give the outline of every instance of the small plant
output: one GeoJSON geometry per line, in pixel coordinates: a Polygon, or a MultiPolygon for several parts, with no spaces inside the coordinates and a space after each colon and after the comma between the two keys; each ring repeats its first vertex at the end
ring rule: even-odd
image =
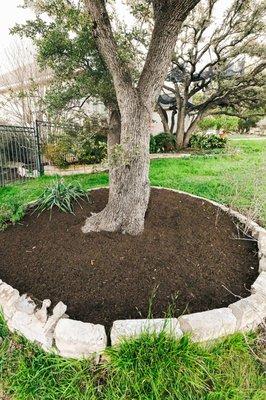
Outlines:
{"type": "Polygon", "coordinates": [[[150,141],[150,152],[153,153],[161,153],[172,152],[176,150],[176,140],[174,134],[161,133],[160,134],[153,136],[151,136],[150,141]]]}
{"type": "Polygon", "coordinates": [[[196,149],[210,150],[219,148],[223,148],[226,146],[227,140],[226,138],[223,138],[218,135],[193,134],[191,138],[189,144],[190,147],[196,149]]]}
{"type": "Polygon", "coordinates": [[[24,217],[25,213],[25,206],[14,200],[11,200],[8,204],[4,204],[0,206],[0,230],[4,230],[6,228],[9,223],[14,223],[13,224],[19,221],[24,217]]]}
{"type": "Polygon", "coordinates": [[[88,198],[88,194],[82,187],[79,183],[72,183],[66,184],[64,180],[61,179],[56,181],[50,186],[46,188],[39,198],[37,202],[37,206],[35,210],[40,213],[48,209],[52,210],[54,207],[58,207],[60,211],[74,214],[73,203],[75,202],[79,203],[79,200],[84,200],[84,198],[88,198]]]}

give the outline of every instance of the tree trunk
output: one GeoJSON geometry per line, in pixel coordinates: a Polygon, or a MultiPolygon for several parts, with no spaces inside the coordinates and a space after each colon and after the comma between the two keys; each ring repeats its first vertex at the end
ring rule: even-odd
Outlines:
{"type": "Polygon", "coordinates": [[[189,143],[189,141],[192,135],[196,128],[196,125],[193,125],[189,127],[185,133],[184,138],[183,147],[186,148],[188,147],[189,143]]]}
{"type": "Polygon", "coordinates": [[[186,115],[185,110],[185,105],[183,104],[181,104],[178,110],[177,119],[176,139],[177,146],[181,148],[184,146],[184,142],[185,126],[185,119],[186,115]]]}
{"type": "Polygon", "coordinates": [[[152,114],[162,86],[169,67],[179,30],[189,11],[194,8],[200,0],[188,0],[184,1],[176,0],[152,1],[155,22],[145,63],[136,88],[133,82],[132,75],[127,64],[122,61],[112,28],[104,0],[85,0],[85,4],[93,23],[93,34],[99,51],[111,74],[121,117],[121,128],[120,143],[113,146],[109,153],[109,173],[110,181],[109,200],[104,210],[97,214],[93,215],[87,219],[83,228],[83,232],[98,231],[120,231],[134,235],[138,234],[143,231],[145,214],[148,205],[150,190],[148,175],[149,169],[149,144],[151,128],[152,114]]]}
{"type": "Polygon", "coordinates": [[[149,170],[149,141],[152,117],[152,108],[148,109],[142,102],[139,95],[137,94],[130,99],[121,111],[121,139],[119,144],[110,149],[109,158],[109,172],[110,186],[108,204],[100,213],[93,215],[87,219],[82,229],[84,233],[92,231],[119,231],[133,235],[137,235],[143,231],[145,214],[148,205],[150,190],[149,180],[148,176],[149,170]]]}
{"type": "Polygon", "coordinates": [[[205,114],[205,110],[200,112],[199,112],[195,119],[192,122],[186,131],[184,135],[183,147],[188,147],[189,141],[193,133],[194,133],[198,123],[198,121],[199,123],[205,114]]]}
{"type": "Polygon", "coordinates": [[[168,116],[166,110],[163,109],[160,105],[161,104],[157,104],[157,111],[161,119],[161,121],[163,125],[164,133],[170,133],[169,123],[168,122],[168,116]]]}
{"type": "Polygon", "coordinates": [[[108,108],[109,114],[109,129],[107,141],[108,157],[110,157],[110,155],[114,146],[120,143],[121,127],[121,117],[118,105],[115,105],[115,107],[113,104],[105,106],[108,108]]]}
{"type": "Polygon", "coordinates": [[[177,110],[175,109],[173,110],[172,111],[171,118],[171,122],[170,133],[173,134],[174,132],[175,121],[175,117],[177,113],[177,110]]]}

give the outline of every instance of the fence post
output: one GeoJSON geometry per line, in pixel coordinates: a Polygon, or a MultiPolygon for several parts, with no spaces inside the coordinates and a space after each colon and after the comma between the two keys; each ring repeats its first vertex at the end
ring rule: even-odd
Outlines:
{"type": "Polygon", "coordinates": [[[1,150],[0,151],[0,187],[5,186],[4,171],[4,164],[3,162],[1,150]]]}
{"type": "Polygon", "coordinates": [[[34,126],[35,132],[36,141],[37,149],[37,158],[38,170],[41,177],[44,173],[44,169],[43,166],[41,153],[40,138],[40,134],[39,123],[37,119],[35,122],[35,128],[34,126]]]}

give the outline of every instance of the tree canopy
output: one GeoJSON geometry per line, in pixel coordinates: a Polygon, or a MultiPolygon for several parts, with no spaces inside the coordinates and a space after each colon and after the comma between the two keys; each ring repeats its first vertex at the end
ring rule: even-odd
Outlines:
{"type": "MultiPolygon", "coordinates": [[[[46,95],[46,103],[51,113],[55,114],[63,110],[81,110],[89,99],[101,101],[107,108],[117,108],[116,94],[113,85],[113,80],[98,50],[93,32],[93,24],[83,2],[79,2],[67,0],[24,0],[24,7],[29,7],[35,12],[35,18],[23,24],[18,24],[12,29],[12,33],[29,38],[33,41],[37,51],[37,59],[41,68],[48,69],[52,72],[53,78],[46,95]]],[[[118,44],[119,54],[122,63],[127,65],[134,79],[138,77],[140,64],[143,57],[143,51],[134,46],[134,42],[138,41],[143,49],[145,33],[139,26],[135,26],[130,29],[118,19],[114,9],[111,17],[115,25],[115,38],[118,44]]]]}
{"type": "Polygon", "coordinates": [[[191,13],[183,25],[177,42],[175,54],[172,61],[172,68],[167,78],[171,84],[165,83],[164,88],[167,97],[166,102],[173,111],[172,124],[165,120],[166,114],[161,110],[162,118],[166,128],[173,132],[174,126],[177,134],[178,145],[186,145],[198,121],[207,113],[220,113],[244,117],[257,112],[261,113],[261,109],[265,103],[265,46],[262,40],[264,32],[263,17],[266,5],[262,2],[247,0],[234,0],[219,21],[215,15],[217,4],[221,4],[220,0],[209,0],[201,2],[191,13]],[[189,115],[189,124],[185,124],[185,119],[189,115]],[[175,115],[177,115],[175,127],[174,122],[175,115]]]}

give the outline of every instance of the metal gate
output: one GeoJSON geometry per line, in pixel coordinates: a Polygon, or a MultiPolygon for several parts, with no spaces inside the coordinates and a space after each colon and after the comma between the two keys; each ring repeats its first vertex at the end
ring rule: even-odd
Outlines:
{"type": "Polygon", "coordinates": [[[41,156],[39,139],[37,125],[36,127],[14,126],[0,125],[0,187],[12,182],[25,181],[23,180],[34,178],[38,176],[42,173],[41,156]]]}

